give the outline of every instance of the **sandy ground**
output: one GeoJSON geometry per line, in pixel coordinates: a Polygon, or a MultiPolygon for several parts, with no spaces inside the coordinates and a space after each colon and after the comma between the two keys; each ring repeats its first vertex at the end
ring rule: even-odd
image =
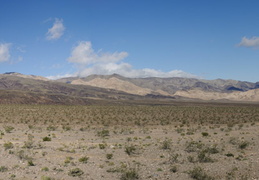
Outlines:
{"type": "Polygon", "coordinates": [[[0,166],[0,179],[55,179],[59,180],[76,179],[92,179],[94,180],[103,179],[180,179],[184,180],[191,179],[207,179],[259,179],[259,124],[255,123],[251,124],[245,123],[231,127],[224,125],[205,125],[179,126],[175,125],[139,127],[135,126],[121,127],[123,126],[109,127],[84,127],[75,125],[69,127],[36,125],[30,126],[23,124],[6,124],[1,124],[0,155],[1,162],[0,166]],[[197,171],[197,178],[191,173],[197,171]],[[48,141],[43,140],[44,137],[49,137],[48,141]],[[77,167],[81,171],[75,171],[77,167]],[[85,156],[85,160],[80,159],[85,156]]]}
{"type": "Polygon", "coordinates": [[[0,105],[0,179],[10,179],[29,180],[33,179],[48,180],[91,179],[95,180],[108,179],[119,179],[123,180],[140,179],[152,179],[162,180],[166,179],[181,180],[195,179],[199,180],[222,179],[231,180],[229,179],[252,180],[259,179],[259,110],[257,105],[228,105],[211,104],[176,106],[175,104],[170,106],[86,106],[22,105],[0,105]]]}

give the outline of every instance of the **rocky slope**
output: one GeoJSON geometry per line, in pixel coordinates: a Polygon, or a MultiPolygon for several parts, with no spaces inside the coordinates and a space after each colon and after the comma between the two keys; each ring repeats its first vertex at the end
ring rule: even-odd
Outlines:
{"type": "Polygon", "coordinates": [[[132,94],[142,95],[154,94],[166,96],[179,96],[189,98],[205,100],[220,100],[243,101],[253,101],[257,102],[259,97],[258,92],[259,82],[255,83],[247,82],[244,81],[228,80],[219,79],[215,80],[193,79],[191,78],[157,78],[153,77],[149,78],[128,78],[115,74],[111,75],[92,75],[85,78],[70,78],[58,80],[61,82],[65,82],[73,84],[88,85],[98,87],[113,89],[123,91],[132,94]]]}
{"type": "Polygon", "coordinates": [[[137,101],[155,100],[160,99],[171,101],[172,99],[183,100],[190,100],[192,99],[196,101],[203,100],[209,101],[213,100],[246,101],[259,102],[259,82],[255,83],[232,80],[224,80],[220,79],[214,80],[210,80],[186,78],[127,78],[116,74],[110,75],[93,75],[83,78],[74,77],[55,80],[49,80],[43,77],[31,75],[25,75],[17,73],[7,73],[3,74],[0,74],[0,103],[25,103],[56,104],[90,104],[96,101],[124,100],[137,101]]]}

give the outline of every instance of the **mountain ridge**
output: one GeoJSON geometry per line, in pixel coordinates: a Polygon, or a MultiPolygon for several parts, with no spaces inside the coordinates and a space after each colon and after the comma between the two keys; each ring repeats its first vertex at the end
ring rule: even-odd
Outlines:
{"type": "MultiPolygon", "coordinates": [[[[32,75],[24,75],[19,73],[11,72],[10,73],[0,74],[0,91],[5,92],[10,91],[23,92],[19,94],[19,99],[23,94],[33,99],[33,102],[37,103],[37,93],[39,94],[38,99],[41,101],[45,98],[39,98],[40,97],[45,97],[46,103],[67,103],[61,99],[73,102],[72,104],[77,104],[77,100],[81,104],[93,102],[93,99],[98,100],[140,100],[165,99],[170,100],[174,99],[181,100],[203,100],[208,101],[221,100],[249,102],[259,102],[259,82],[254,83],[245,81],[229,80],[220,79],[210,80],[190,78],[182,78],[178,77],[166,78],[153,77],[141,78],[128,78],[117,74],[107,75],[92,75],[85,77],[75,77],[63,78],[55,80],[50,80],[43,77],[32,75]]],[[[3,99],[4,96],[0,96],[0,100],[3,99]]]]}

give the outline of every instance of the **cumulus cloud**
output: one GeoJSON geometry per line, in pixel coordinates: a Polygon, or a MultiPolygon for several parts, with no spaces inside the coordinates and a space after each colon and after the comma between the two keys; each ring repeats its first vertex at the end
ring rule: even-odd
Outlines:
{"type": "MultiPolygon", "coordinates": [[[[79,44],[72,49],[71,55],[68,59],[68,61],[76,65],[78,70],[73,76],[85,77],[92,74],[98,74],[107,75],[116,73],[126,77],[183,77],[198,78],[198,76],[185,72],[181,70],[174,70],[167,72],[147,68],[143,69],[135,69],[129,64],[122,61],[128,56],[128,52],[116,52],[112,53],[99,51],[95,52],[90,41],[83,41],[78,43],[79,44]]],[[[52,77],[52,79],[54,78],[56,77],[52,77]]]]}
{"type": "Polygon", "coordinates": [[[97,64],[100,63],[109,63],[113,62],[114,63],[119,61],[123,59],[128,56],[128,53],[127,52],[123,52],[117,53],[119,52],[111,53],[104,53],[100,51],[97,53],[96,54],[92,48],[92,46],[91,42],[87,41],[81,41],[83,42],[79,42],[77,46],[73,48],[71,55],[68,59],[69,62],[75,63],[83,65],[97,64]]]}
{"type": "Polygon", "coordinates": [[[243,37],[241,41],[238,45],[240,46],[249,47],[253,47],[258,48],[259,46],[259,37],[255,37],[255,36],[251,38],[250,39],[246,37],[243,37]]]}
{"type": "Polygon", "coordinates": [[[46,35],[46,39],[49,40],[54,40],[58,39],[63,35],[65,28],[63,24],[63,20],[62,19],[58,19],[56,18],[54,23],[52,27],[50,29],[49,28],[47,33],[46,35]]]}
{"type": "Polygon", "coordinates": [[[9,53],[11,44],[9,43],[2,43],[4,44],[0,44],[0,62],[6,62],[10,60],[10,51],[9,53]]]}

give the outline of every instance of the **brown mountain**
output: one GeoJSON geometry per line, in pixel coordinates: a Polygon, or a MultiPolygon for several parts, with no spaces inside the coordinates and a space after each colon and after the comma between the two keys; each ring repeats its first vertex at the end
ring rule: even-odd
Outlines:
{"type": "Polygon", "coordinates": [[[188,98],[206,100],[220,100],[243,101],[258,101],[258,94],[259,82],[255,83],[247,82],[243,81],[229,80],[218,79],[214,80],[210,80],[187,78],[180,78],[176,77],[172,78],[158,78],[154,77],[146,78],[129,78],[123,77],[117,74],[111,75],[92,75],[85,78],[64,78],[57,81],[73,84],[88,85],[92,86],[120,90],[132,94],[140,95],[145,96],[153,94],[154,95],[159,95],[177,97],[179,96],[188,98]]]}
{"type": "Polygon", "coordinates": [[[214,80],[209,80],[186,78],[157,78],[153,77],[149,78],[127,78],[116,74],[110,75],[93,75],[83,78],[74,77],[55,80],[49,80],[43,77],[31,75],[25,75],[17,73],[7,73],[5,74],[0,74],[0,103],[9,103],[44,104],[88,104],[133,103],[151,103],[181,101],[198,101],[203,100],[208,101],[212,100],[245,101],[250,101],[259,102],[259,82],[255,83],[232,80],[224,80],[220,79],[214,80]]]}

